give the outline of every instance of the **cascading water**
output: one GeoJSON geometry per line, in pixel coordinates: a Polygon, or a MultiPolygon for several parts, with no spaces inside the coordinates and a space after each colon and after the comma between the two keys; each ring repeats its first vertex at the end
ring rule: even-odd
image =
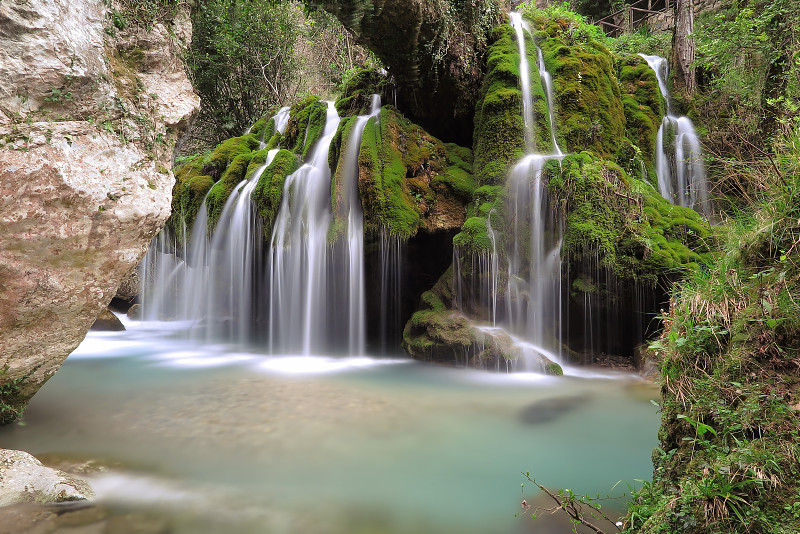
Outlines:
{"type": "Polygon", "coordinates": [[[320,349],[321,342],[327,338],[326,324],[327,300],[327,233],[331,221],[330,204],[330,169],[328,163],[330,143],[337,130],[340,120],[334,104],[328,101],[325,127],[322,136],[317,143],[308,162],[286,178],[280,209],[273,228],[269,254],[270,344],[273,352],[301,352],[306,355],[320,349]]]}
{"type": "MultiPolygon", "coordinates": [[[[187,245],[186,224],[181,220],[181,236],[176,240],[167,229],[156,237],[143,264],[143,318],[152,320],[165,318],[192,321],[191,337],[203,341],[226,340],[241,344],[251,341],[255,334],[254,325],[256,317],[254,305],[261,265],[261,224],[251,200],[251,195],[264,171],[272,161],[279,149],[268,151],[265,163],[256,170],[248,180],[238,185],[225,204],[214,232],[209,236],[207,232],[207,208],[204,200],[195,219],[191,236],[187,245]],[[179,254],[175,249],[175,242],[183,244],[179,254]]],[[[289,107],[284,107],[274,116],[275,132],[284,133],[289,117],[289,107]]]]}
{"type": "Polygon", "coordinates": [[[273,230],[269,254],[270,334],[271,351],[283,353],[322,354],[338,349],[354,354],[363,354],[365,350],[365,302],[363,252],[363,218],[357,184],[360,141],[366,122],[380,112],[380,100],[374,96],[370,114],[358,117],[351,131],[347,152],[342,163],[341,199],[337,207],[338,220],[344,222],[344,236],[333,243],[329,243],[329,230],[332,222],[331,201],[331,176],[328,160],[330,145],[341,121],[332,102],[328,103],[325,128],[308,162],[286,179],[282,202],[273,230]]]}
{"type": "MultiPolygon", "coordinates": [[[[552,146],[552,155],[536,154],[532,149],[511,171],[506,185],[509,191],[507,207],[512,225],[512,231],[507,243],[508,269],[508,285],[506,293],[506,309],[512,330],[522,334],[527,340],[540,347],[553,348],[558,337],[558,326],[560,315],[560,280],[561,272],[560,249],[560,224],[550,205],[547,188],[542,180],[544,165],[547,159],[560,158],[563,154],[556,139],[552,78],[546,68],[541,50],[537,47],[538,64],[541,82],[545,89],[552,146]]],[[[523,31],[533,38],[530,29],[519,13],[511,13],[511,22],[516,30],[521,58],[527,58],[527,48],[523,31]]],[[[529,76],[520,75],[523,98],[529,100],[527,107],[534,108],[529,76]]],[[[527,59],[520,61],[521,72],[527,65],[527,59]]]]}
{"type": "Polygon", "coordinates": [[[664,57],[640,54],[656,74],[660,90],[666,103],[667,113],[663,119],[657,134],[655,164],[658,181],[659,193],[671,203],[694,209],[706,217],[711,216],[708,194],[708,188],[700,143],[690,118],[683,116],[679,117],[672,114],[670,99],[666,83],[668,75],[668,63],[664,57]],[[665,147],[665,138],[670,134],[674,136],[670,154],[665,147]]]}
{"type": "Polygon", "coordinates": [[[371,107],[369,114],[357,117],[351,131],[342,165],[341,199],[337,208],[339,220],[346,222],[343,242],[334,247],[334,255],[341,250],[342,261],[339,262],[340,267],[332,273],[340,279],[335,281],[333,286],[343,293],[342,298],[334,298],[333,303],[345,301],[347,308],[348,354],[364,354],[366,341],[366,324],[364,266],[364,235],[363,214],[358,186],[359,167],[358,162],[363,132],[368,121],[375,116],[377,121],[381,106],[380,98],[377,94],[372,96],[371,107]]]}
{"type": "Polygon", "coordinates": [[[462,265],[460,249],[454,251],[455,302],[462,312],[476,311],[495,327],[500,323],[517,335],[515,339],[522,356],[514,365],[515,370],[538,371],[541,360],[538,355],[553,358],[559,347],[561,307],[561,222],[551,205],[543,178],[544,165],[550,159],[560,160],[563,154],[557,142],[552,78],[546,69],[542,52],[537,48],[540,81],[545,93],[552,150],[549,154],[536,154],[534,101],[529,68],[526,34],[532,39],[532,33],[520,13],[514,12],[508,16],[517,38],[520,58],[520,83],[526,155],[511,169],[507,179],[507,195],[506,218],[510,227],[502,240],[491,224],[491,212],[487,220],[487,231],[492,251],[472,257],[472,283],[464,283],[463,273],[470,271],[462,265]],[[501,258],[505,258],[507,274],[504,300],[498,301],[498,294],[501,290],[501,258]]]}

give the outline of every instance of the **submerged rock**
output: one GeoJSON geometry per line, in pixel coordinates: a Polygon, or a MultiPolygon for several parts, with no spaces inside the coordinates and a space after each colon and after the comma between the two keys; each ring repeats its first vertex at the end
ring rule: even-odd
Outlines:
{"type": "Polygon", "coordinates": [[[4,449],[0,449],[0,506],[24,502],[35,502],[42,503],[84,500],[93,497],[94,493],[86,482],[60,471],[43,466],[39,460],[26,452],[4,449]]]}
{"type": "Polygon", "coordinates": [[[544,399],[533,403],[525,407],[520,413],[520,419],[527,424],[542,424],[551,422],[571,412],[584,405],[592,399],[587,395],[575,395],[570,396],[544,399]]]}
{"type": "Polygon", "coordinates": [[[102,0],[29,0],[4,2],[0,22],[0,292],[0,338],[4,349],[0,357],[0,424],[16,419],[29,399],[80,342],[97,316],[114,296],[121,281],[144,255],[148,242],[168,218],[173,175],[169,170],[174,146],[200,105],[186,76],[180,53],[192,38],[187,6],[161,15],[149,29],[130,25],[123,30],[112,26],[108,4],[102,0]]]}

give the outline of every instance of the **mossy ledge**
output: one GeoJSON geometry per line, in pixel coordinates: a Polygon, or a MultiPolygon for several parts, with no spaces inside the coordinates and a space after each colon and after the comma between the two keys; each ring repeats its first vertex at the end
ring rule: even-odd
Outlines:
{"type": "MultiPolygon", "coordinates": [[[[413,358],[423,361],[448,365],[469,367],[506,372],[523,356],[520,348],[515,346],[510,336],[504,332],[481,328],[480,325],[461,313],[453,309],[453,270],[451,266],[440,278],[431,290],[423,293],[420,300],[420,309],[414,313],[406,325],[403,334],[403,346],[413,358]]],[[[537,364],[543,374],[554,375],[564,374],[560,365],[540,355],[537,364]]]]}
{"type": "MultiPolygon", "coordinates": [[[[384,106],[378,118],[370,119],[364,129],[359,157],[359,186],[366,228],[374,231],[387,230],[390,234],[406,239],[412,237],[421,229],[431,231],[458,228],[465,222],[466,204],[471,201],[474,188],[471,151],[467,148],[444,144],[404,117],[391,106],[384,106]]],[[[346,153],[343,146],[340,153],[346,153]]]]}

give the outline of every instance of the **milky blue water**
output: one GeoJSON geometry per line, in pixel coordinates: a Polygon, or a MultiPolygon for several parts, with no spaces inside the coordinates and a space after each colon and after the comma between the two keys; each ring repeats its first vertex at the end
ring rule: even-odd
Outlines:
{"type": "MultiPolygon", "coordinates": [[[[166,517],[173,532],[362,533],[464,533],[569,532],[566,525],[518,516],[525,470],[546,486],[590,494],[623,493],[628,482],[651,477],[650,453],[656,442],[659,414],[649,400],[658,398],[656,389],[629,375],[568,370],[573,376],[504,375],[431,366],[400,358],[275,357],[229,347],[194,345],[180,336],[180,325],[164,323],[129,323],[127,333],[92,333],[34,398],[21,424],[0,429],[0,447],[24,449],[34,454],[52,453],[107,460],[115,466],[89,478],[101,503],[117,510],[147,511],[166,517]]],[[[550,505],[528,482],[523,497],[535,504],[550,505]]]]}

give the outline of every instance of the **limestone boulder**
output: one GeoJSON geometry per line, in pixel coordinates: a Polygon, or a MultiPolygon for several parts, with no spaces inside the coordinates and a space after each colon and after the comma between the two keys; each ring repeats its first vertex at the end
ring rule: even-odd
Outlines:
{"type": "Polygon", "coordinates": [[[37,502],[42,503],[84,500],[93,497],[94,493],[87,483],[63,472],[43,466],[39,460],[26,452],[4,449],[0,449],[0,507],[15,503],[28,502],[37,502]]]}
{"type": "Polygon", "coordinates": [[[0,423],[14,420],[32,395],[55,372],[115,294],[120,283],[144,255],[148,243],[169,216],[173,176],[170,170],[174,148],[199,109],[199,100],[186,76],[180,53],[190,42],[191,30],[187,8],[181,8],[151,25],[114,27],[109,13],[126,7],[102,0],[8,0],[0,4],[0,344],[0,423]]]}

